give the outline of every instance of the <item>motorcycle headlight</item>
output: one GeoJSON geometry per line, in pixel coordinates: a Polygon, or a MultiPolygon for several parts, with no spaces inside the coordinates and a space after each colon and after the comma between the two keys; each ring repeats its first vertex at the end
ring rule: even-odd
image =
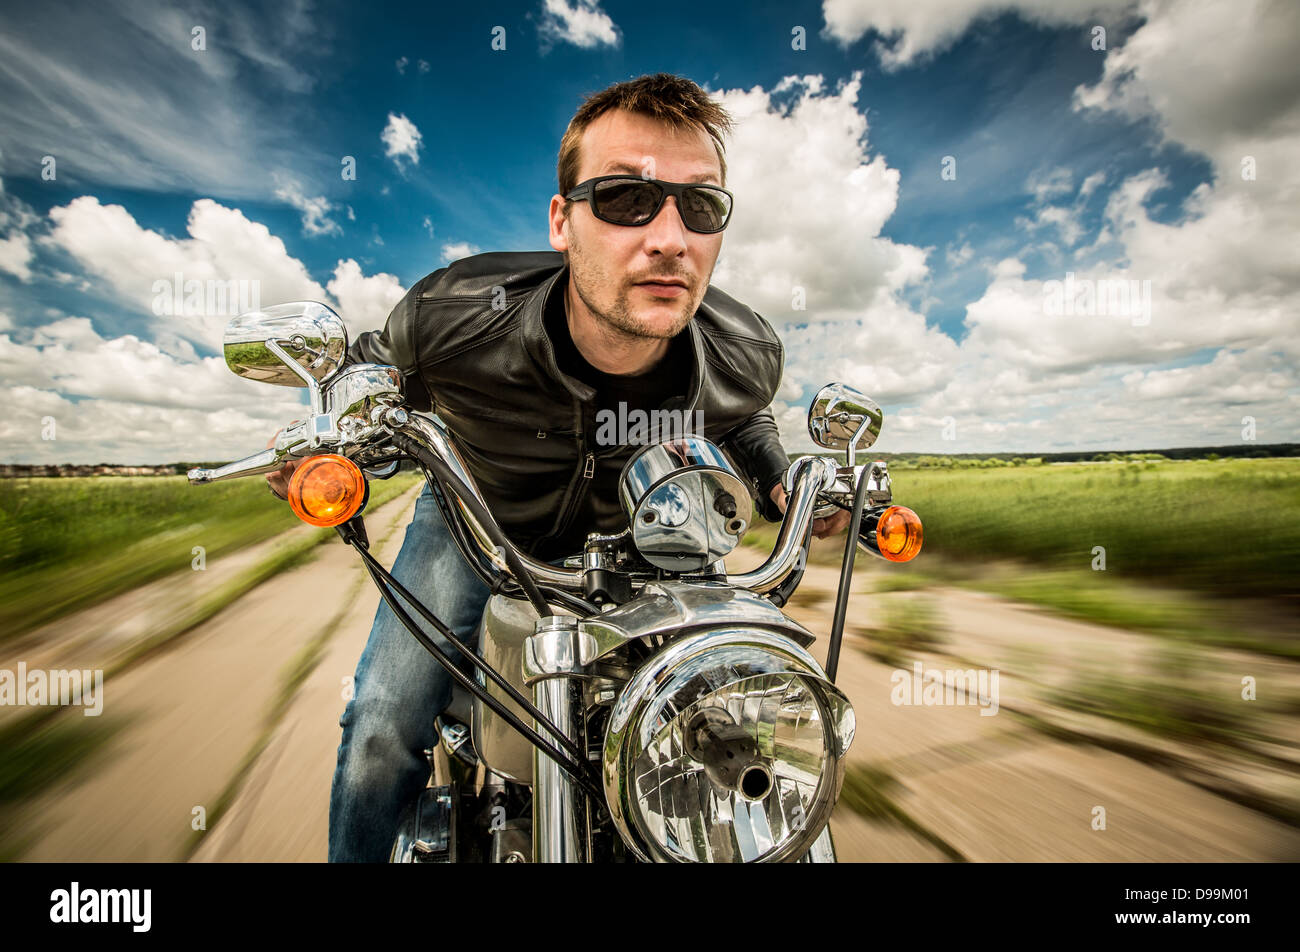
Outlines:
{"type": "Polygon", "coordinates": [[[611,713],[603,753],[603,779],[610,812],[623,838],[642,860],[697,862],[795,861],[802,856],[826,825],[842,784],[845,756],[854,735],[854,713],[846,697],[827,680],[814,658],[788,638],[758,629],[717,629],[680,638],[653,655],[625,686],[611,713]]]}

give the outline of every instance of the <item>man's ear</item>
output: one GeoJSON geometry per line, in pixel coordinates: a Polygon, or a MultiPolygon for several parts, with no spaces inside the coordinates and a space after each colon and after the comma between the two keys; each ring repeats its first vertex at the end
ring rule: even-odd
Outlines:
{"type": "Polygon", "coordinates": [[[566,231],[570,224],[567,212],[568,204],[562,196],[557,194],[552,197],[549,210],[549,243],[554,250],[564,252],[570,250],[566,231]]]}

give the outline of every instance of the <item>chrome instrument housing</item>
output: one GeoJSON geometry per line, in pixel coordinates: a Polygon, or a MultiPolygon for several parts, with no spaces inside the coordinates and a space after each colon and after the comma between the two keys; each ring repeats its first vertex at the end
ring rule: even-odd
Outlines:
{"type": "Polygon", "coordinates": [[[385,411],[397,407],[403,402],[401,374],[395,367],[361,362],[350,366],[333,376],[326,385],[325,406],[346,442],[355,443],[364,441],[381,421],[385,411]]]}
{"type": "Polygon", "coordinates": [[[736,547],[748,527],[753,501],[747,486],[718,447],[701,436],[685,436],[678,439],[647,445],[636,452],[625,465],[619,479],[620,500],[628,517],[635,546],[647,561],[659,568],[677,572],[698,571],[730,553],[736,547]]]}

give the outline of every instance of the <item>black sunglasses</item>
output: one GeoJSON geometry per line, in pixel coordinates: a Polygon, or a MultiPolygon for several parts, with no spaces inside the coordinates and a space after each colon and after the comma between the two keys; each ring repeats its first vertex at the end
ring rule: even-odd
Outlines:
{"type": "Polygon", "coordinates": [[[699,184],[684,184],[617,174],[594,177],[578,185],[565,196],[569,200],[588,200],[595,218],[612,224],[634,226],[647,224],[657,215],[668,195],[676,197],[679,213],[685,226],[692,231],[709,234],[720,232],[727,226],[733,206],[733,195],[719,186],[699,184]]]}

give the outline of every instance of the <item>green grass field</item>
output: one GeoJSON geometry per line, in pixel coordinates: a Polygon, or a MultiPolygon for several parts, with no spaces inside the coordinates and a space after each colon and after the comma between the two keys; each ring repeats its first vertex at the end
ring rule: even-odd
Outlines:
{"type": "MultiPolygon", "coordinates": [[[[948,469],[894,467],[894,501],[917,510],[925,525],[925,550],[911,566],[888,566],[893,573],[925,573],[927,561],[972,566],[1004,561],[1063,574],[1052,585],[1095,597],[1097,588],[1154,585],[1216,596],[1260,596],[1293,600],[1300,590],[1300,458],[1202,461],[1160,461],[948,469]],[[1097,546],[1105,548],[1105,572],[1091,570],[1097,546]]],[[[0,639],[14,636],[50,620],[173,571],[190,568],[194,546],[202,546],[208,559],[275,535],[298,524],[286,505],[267,493],[261,478],[192,487],[180,477],[0,479],[0,639]]],[[[372,483],[373,506],[414,483],[414,475],[372,483]]],[[[748,541],[769,546],[775,528],[760,524],[748,541]]],[[[821,544],[815,558],[838,557],[839,540],[821,544]]]]}
{"type": "MultiPolygon", "coordinates": [[[[202,546],[207,560],[301,525],[286,503],[270,495],[261,476],[192,487],[183,476],[7,479],[0,480],[0,640],[13,637],[60,616],[175,571],[190,569],[196,546],[202,546]]],[[[389,480],[371,482],[371,507],[376,507],[416,483],[416,474],[401,474],[389,480]]]]}
{"type": "Polygon", "coordinates": [[[1098,577],[1153,582],[1213,595],[1293,597],[1300,593],[1300,458],[1079,464],[955,471],[893,470],[895,501],[919,512],[925,527],[924,551],[963,560],[1016,559],[1041,567],[1087,570],[1098,577]],[[1105,571],[1093,571],[1094,547],[1105,549],[1105,571]]]}
{"type": "MultiPolygon", "coordinates": [[[[1079,571],[1098,584],[1120,579],[1135,584],[1151,583],[1215,596],[1294,597],[1300,594],[1300,458],[1072,464],[989,468],[941,469],[892,467],[894,502],[914,509],[923,520],[925,548],[912,565],[888,567],[895,572],[924,571],[928,555],[950,563],[1018,562],[1035,569],[1079,571]],[[1105,571],[1094,570],[1095,547],[1104,548],[1105,571]]],[[[770,546],[775,527],[760,524],[750,539],[755,545],[770,546]]],[[[840,556],[821,543],[821,558],[840,556]]]]}

